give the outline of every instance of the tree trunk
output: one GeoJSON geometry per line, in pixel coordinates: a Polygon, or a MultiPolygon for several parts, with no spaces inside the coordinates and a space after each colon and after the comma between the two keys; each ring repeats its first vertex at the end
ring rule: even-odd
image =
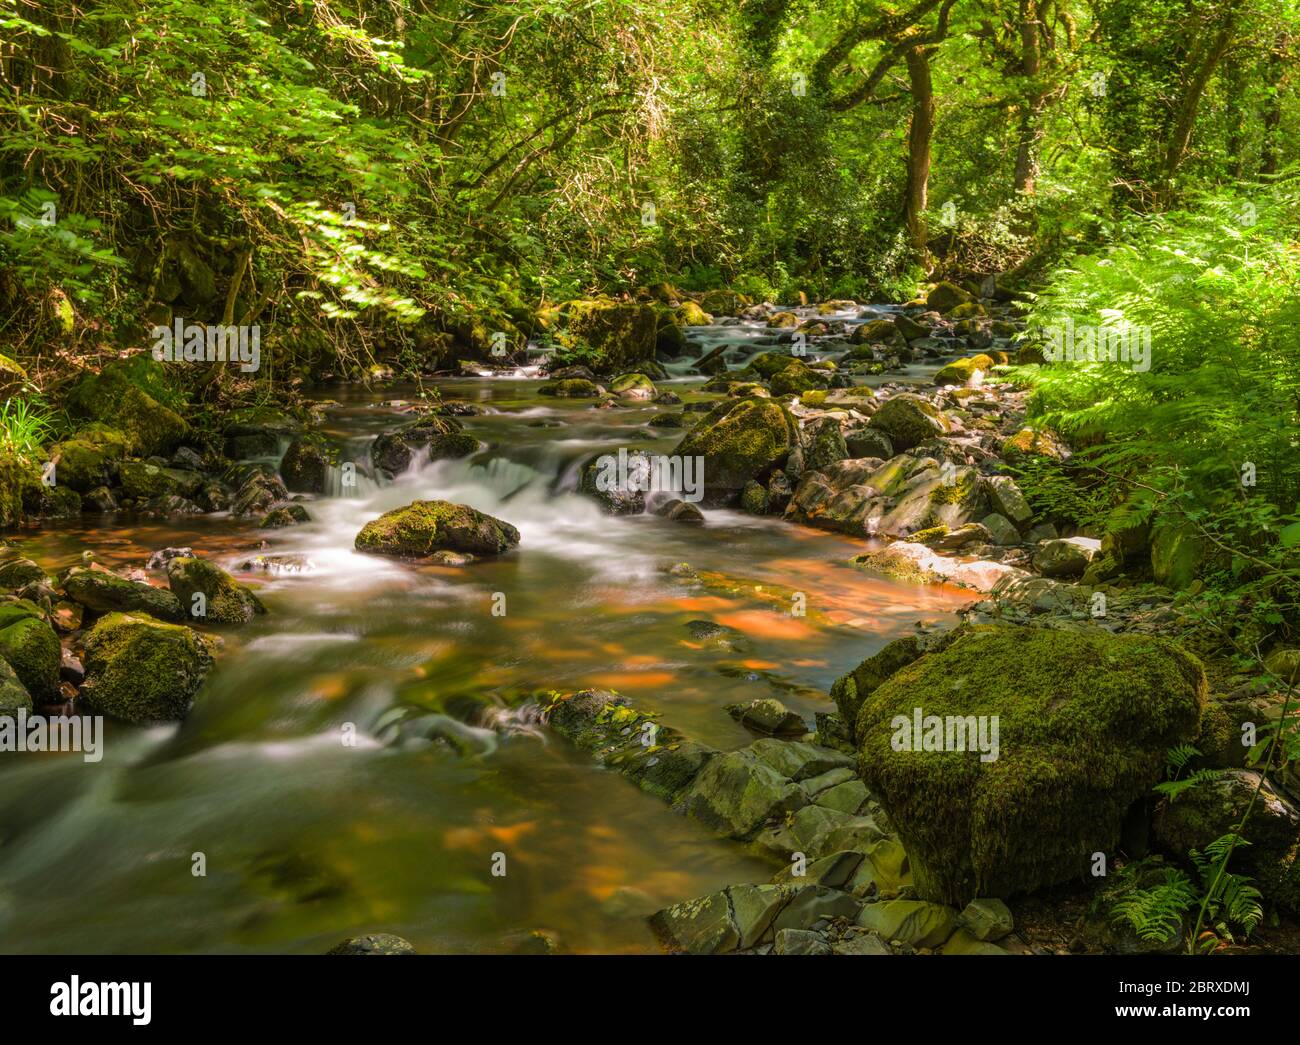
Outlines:
{"type": "Polygon", "coordinates": [[[927,204],[935,110],[928,48],[916,47],[907,51],[905,56],[912,99],[912,112],[908,135],[907,175],[904,216],[909,242],[924,264],[929,265],[927,228],[924,214],[927,204]]]}
{"type": "Polygon", "coordinates": [[[1041,117],[1045,94],[1037,79],[1041,69],[1041,50],[1039,26],[1041,7],[1032,0],[1020,0],[1021,71],[1027,82],[1027,96],[1021,103],[1019,131],[1014,178],[1015,192],[1030,195],[1035,194],[1038,172],[1038,147],[1043,135],[1041,117]]]}

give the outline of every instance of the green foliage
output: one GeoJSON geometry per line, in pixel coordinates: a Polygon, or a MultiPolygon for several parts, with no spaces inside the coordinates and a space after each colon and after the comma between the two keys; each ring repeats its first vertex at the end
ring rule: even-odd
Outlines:
{"type": "MultiPolygon", "coordinates": [[[[1169,942],[1182,930],[1184,917],[1198,898],[1188,875],[1177,868],[1164,868],[1154,885],[1130,888],[1122,893],[1112,906],[1109,915],[1113,923],[1126,925],[1134,931],[1140,940],[1159,943],[1169,942]]],[[[1116,876],[1122,883],[1133,874],[1134,863],[1121,869],[1116,876]]]]}
{"type": "Polygon", "coordinates": [[[0,453],[12,454],[33,457],[39,452],[40,447],[52,434],[54,429],[47,411],[37,403],[25,398],[6,400],[0,407],[0,453]]]}

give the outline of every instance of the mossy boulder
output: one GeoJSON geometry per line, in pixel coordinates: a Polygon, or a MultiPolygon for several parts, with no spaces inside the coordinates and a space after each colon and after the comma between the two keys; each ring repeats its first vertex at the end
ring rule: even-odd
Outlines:
{"type": "Polygon", "coordinates": [[[311,518],[305,507],[300,504],[294,503],[275,508],[263,518],[260,524],[260,528],[281,528],[309,522],[311,518]]]}
{"type": "Polygon", "coordinates": [[[769,383],[772,396],[796,395],[815,390],[825,389],[829,382],[827,376],[809,367],[800,360],[793,359],[786,366],[771,377],[769,383]]]}
{"type": "Polygon", "coordinates": [[[918,636],[906,636],[887,643],[881,650],[862,661],[856,668],[837,679],[830,689],[830,696],[837,706],[841,719],[848,727],[851,739],[862,703],[882,684],[898,671],[924,655],[918,636]]]}
{"type": "Polygon", "coordinates": [[[0,564],[0,590],[15,590],[34,582],[45,582],[47,577],[43,568],[32,560],[22,557],[17,557],[0,564]]]}
{"type": "Polygon", "coordinates": [[[895,451],[905,451],[936,437],[944,435],[951,430],[951,422],[940,410],[927,400],[919,396],[910,394],[899,394],[887,399],[873,415],[867,427],[881,430],[888,436],[895,451]]]}
{"type": "Polygon", "coordinates": [[[179,602],[185,614],[194,620],[220,624],[238,624],[250,622],[255,616],[267,612],[260,601],[248,588],[238,584],[230,574],[207,560],[198,557],[181,556],[169,560],[166,567],[170,590],[179,602]]]}
{"type": "Polygon", "coordinates": [[[186,716],[213,663],[212,642],[184,625],[164,623],[146,614],[112,613],[100,619],[85,638],[83,663],[87,674],[79,695],[91,710],[128,722],[143,723],[180,720],[186,716]]]}
{"type": "Polygon", "coordinates": [[[1234,869],[1252,876],[1268,900],[1294,913],[1300,912],[1300,808],[1281,790],[1255,770],[1235,769],[1224,772],[1222,776],[1182,792],[1172,801],[1162,798],[1152,822],[1154,837],[1163,850],[1179,860],[1192,848],[1204,853],[1213,841],[1238,830],[1237,825],[1245,823],[1240,832],[1247,844],[1238,847],[1234,869]]]}
{"type": "Polygon", "coordinates": [[[54,445],[50,448],[50,459],[55,462],[55,481],[85,494],[98,486],[114,485],[125,450],[125,436],[120,437],[122,442],[96,440],[93,435],[79,435],[73,438],[54,445]]]}
{"type": "Polygon", "coordinates": [[[66,574],[63,583],[64,592],[70,600],[98,613],[123,612],[142,612],[166,621],[178,621],[184,619],[185,611],[177,597],[170,591],[139,581],[133,581],[106,570],[75,567],[66,574]]]}
{"type": "Polygon", "coordinates": [[[106,365],[99,374],[86,376],[69,392],[67,401],[70,412],[102,422],[121,432],[131,453],[146,456],[171,453],[188,435],[188,425],[174,407],[180,406],[180,398],[167,382],[161,365],[147,356],[138,355],[126,360],[116,360],[106,365]]]}
{"type": "Polygon", "coordinates": [[[485,555],[500,554],[519,544],[519,531],[510,524],[467,506],[436,500],[420,501],[390,511],[365,525],[354,540],[356,549],[363,552],[417,558],[427,557],[442,549],[485,555]]]}
{"type": "Polygon", "coordinates": [[[576,300],[568,303],[565,308],[568,320],[568,335],[592,348],[596,355],[594,369],[601,373],[617,373],[636,369],[638,363],[653,359],[658,327],[655,309],[648,304],[617,302],[601,300],[576,300]]]}
{"type": "Polygon", "coordinates": [[[787,352],[772,351],[763,353],[751,359],[745,369],[765,379],[769,379],[793,364],[805,365],[801,359],[787,352]]]}
{"type": "Polygon", "coordinates": [[[1002,455],[1011,461],[1031,457],[1043,457],[1055,460],[1066,460],[1070,455],[1070,451],[1056,435],[1048,430],[1039,428],[1025,427],[1003,441],[1000,448],[1002,455]]]}
{"type": "Polygon", "coordinates": [[[888,319],[875,319],[855,327],[849,339],[855,345],[883,345],[902,348],[906,342],[902,332],[894,322],[888,319]]]}
{"type": "Polygon", "coordinates": [[[8,663],[26,690],[35,700],[48,702],[59,699],[59,674],[61,659],[61,647],[57,636],[52,627],[39,617],[24,616],[0,630],[0,657],[8,663]]]}
{"type": "Polygon", "coordinates": [[[126,461],[121,464],[120,486],[128,496],[144,500],[160,497],[175,496],[190,498],[195,494],[203,483],[203,476],[195,471],[162,467],[143,461],[126,461]]]}
{"type": "Polygon", "coordinates": [[[712,324],[712,318],[705,309],[695,302],[688,300],[682,303],[676,311],[676,318],[680,324],[688,326],[706,326],[712,324]]]}
{"type": "Polygon", "coordinates": [[[610,392],[622,399],[637,400],[651,400],[657,395],[657,390],[651,379],[640,373],[628,373],[615,378],[611,383],[609,387],[610,392]]]}
{"type": "Polygon", "coordinates": [[[595,382],[582,378],[565,378],[548,382],[538,389],[539,395],[561,398],[597,398],[603,394],[601,388],[595,382]]]}
{"type": "Polygon", "coordinates": [[[30,712],[34,709],[31,697],[14,670],[6,661],[0,659],[0,718],[15,718],[19,710],[30,712]]]}
{"type": "Polygon", "coordinates": [[[758,398],[723,401],[709,411],[675,448],[676,456],[702,456],[706,507],[737,503],[747,482],[753,480],[762,480],[783,463],[788,453],[798,445],[797,427],[789,412],[777,402],[758,398]]]}
{"type": "Polygon", "coordinates": [[[1166,750],[1196,738],[1207,692],[1204,670],[1195,658],[1170,641],[1147,636],[1010,627],[971,628],[947,646],[900,669],[862,701],[856,725],[860,776],[880,797],[910,858],[919,898],[962,905],[978,896],[1007,896],[1086,876],[1095,852],[1114,853],[1126,811],[1161,779],[1166,750]],[[977,750],[933,750],[933,721],[938,721],[940,748],[949,716],[971,726],[970,718],[998,716],[997,757],[985,762],[977,750]],[[935,716],[912,745],[909,736],[917,708],[924,719],[935,716]]]}
{"type": "Polygon", "coordinates": [[[937,371],[933,379],[935,384],[966,384],[978,374],[987,375],[995,364],[995,360],[985,353],[952,361],[937,371]]]}
{"type": "Polygon", "coordinates": [[[927,293],[926,304],[929,309],[942,313],[947,313],[961,305],[972,301],[972,295],[957,285],[943,280],[936,285],[927,293]]]}

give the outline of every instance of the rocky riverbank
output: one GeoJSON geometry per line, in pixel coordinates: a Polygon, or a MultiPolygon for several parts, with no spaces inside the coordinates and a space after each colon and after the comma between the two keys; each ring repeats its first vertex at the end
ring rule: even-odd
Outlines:
{"type": "MultiPolygon", "coordinates": [[[[999,368],[1035,360],[1006,304],[941,283],[923,300],[884,310],[841,301],[783,311],[730,297],[576,309],[571,317],[597,355],[550,372],[541,393],[607,410],[653,405],[647,438],[681,431],[671,456],[701,461],[699,500],[596,482],[601,458],[653,459],[649,449],[611,446],[582,462],[575,489],[611,515],[653,514],[698,527],[714,510],[735,510],[861,539],[856,568],[911,584],[958,586],[978,597],[953,621],[886,644],[837,681],[812,722],[770,697],[721,708],[758,739],[731,751],[703,743],[610,688],[557,693],[508,720],[542,725],[682,814],[780,867],[769,882],[741,884],[663,908],[650,921],[668,949],[713,953],[1001,953],[1037,950],[1139,950],[1149,945],[1109,919],[1109,905],[1145,873],[1224,833],[1257,776],[1241,738],[1279,715],[1284,700],[1275,678],[1294,675],[1295,650],[1273,650],[1274,681],[1228,660],[1207,620],[1198,573],[1205,553],[1186,533],[1155,532],[1125,520],[1091,531],[1036,507],[1013,473],[1027,462],[1046,462],[1068,475],[1071,447],[1028,421],[1026,396],[999,368]],[[1204,765],[1228,771],[1207,800],[1175,806],[1152,791],[1165,777],[1168,751],[1194,744],[1204,765]],[[1070,889],[1062,910],[1087,912],[1044,933],[1019,931],[1014,911],[1070,889]],[[899,749],[898,721],[975,723],[956,751],[947,732],[899,749]],[[669,367],[709,378],[689,404],[665,384],[669,367]],[[709,349],[703,335],[738,326],[759,335],[709,349]],[[739,313],[715,324],[703,306],[739,313]]],[[[184,420],[155,366],[136,356],[83,381],[68,399],[85,423],[50,452],[53,480],[36,499],[45,514],[124,510],[143,518],[228,513],[271,530],[310,521],[310,499],[333,492],[351,470],[381,484],[424,462],[470,458],[484,445],[462,423],[474,406],[434,400],[369,443],[364,460],[345,460],[311,408],[252,408],[225,416],[216,436],[184,420]]],[[[0,578],[0,712],[97,713],[135,724],[184,719],[221,651],[221,633],[266,612],[252,586],[187,548],[161,548],[135,571],[114,571],[88,560],[53,572],[9,549],[0,578]]],[[[522,537],[512,522],[448,500],[416,500],[371,519],[355,534],[355,550],[408,562],[458,568],[512,554],[522,537]]],[[[1286,917],[1296,913],[1300,780],[1269,780],[1266,813],[1249,863],[1270,904],[1286,917]]],[[[699,641],[748,648],[750,640],[709,619],[691,622],[699,641]]],[[[686,598],[712,581],[686,563],[663,564],[686,598]]],[[[295,566],[249,547],[248,572],[295,566]]],[[[444,721],[437,739],[449,751],[461,749],[455,726],[444,721]]],[[[796,592],[772,598],[774,612],[792,614],[796,592]]]]}

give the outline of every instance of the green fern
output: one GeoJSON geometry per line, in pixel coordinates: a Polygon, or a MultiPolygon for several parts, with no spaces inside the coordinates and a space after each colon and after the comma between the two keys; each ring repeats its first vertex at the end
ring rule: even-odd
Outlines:
{"type": "MultiPolygon", "coordinates": [[[[1183,917],[1199,898],[1193,884],[1186,872],[1173,868],[1164,868],[1155,886],[1143,888],[1133,887],[1116,900],[1109,913],[1112,923],[1125,925],[1132,929],[1141,941],[1165,943],[1175,938],[1182,931],[1183,917]]],[[[1119,872],[1121,881],[1135,865],[1130,865],[1119,872]]]]}

